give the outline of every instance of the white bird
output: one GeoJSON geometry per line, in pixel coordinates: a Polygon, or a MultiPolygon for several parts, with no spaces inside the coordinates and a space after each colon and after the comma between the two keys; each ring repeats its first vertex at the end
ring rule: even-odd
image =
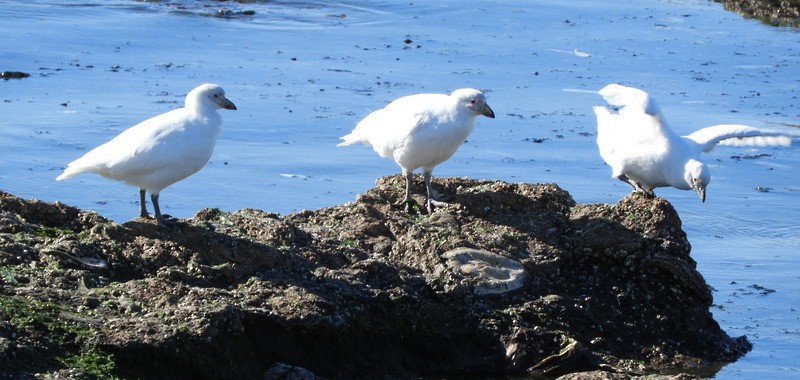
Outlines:
{"type": "Polygon", "coordinates": [[[717,145],[758,146],[790,146],[792,137],[782,133],[762,130],[743,125],[717,125],[704,128],[686,136],[679,136],[670,129],[655,100],[642,90],[611,83],[598,92],[611,106],[620,107],[617,113],[612,113],[605,107],[593,107],[597,120],[597,142],[601,156],[612,169],[612,178],[617,178],[631,185],[633,189],[652,197],[654,187],[672,187],[683,190],[694,190],[704,203],[706,195],[706,188],[710,181],[710,171],[699,157],[701,153],[713,150],[717,145]]]}
{"type": "Polygon", "coordinates": [[[193,174],[205,166],[212,154],[221,126],[221,118],[216,109],[220,108],[236,110],[236,106],[225,97],[225,92],[220,86],[213,84],[202,84],[188,93],[185,100],[185,106],[154,117],[144,121],[126,130],[108,142],[95,148],[69,164],[57,180],[67,179],[84,172],[91,172],[138,187],[140,194],[140,217],[149,218],[145,203],[145,193],[150,192],[157,222],[161,227],[171,224],[162,216],[158,202],[160,190],[193,174]]]}
{"type": "Polygon", "coordinates": [[[474,89],[465,88],[456,90],[449,95],[443,94],[419,94],[403,97],[395,100],[382,109],[373,112],[359,122],[351,133],[340,138],[344,141],[337,146],[345,146],[360,142],[370,145],[380,156],[393,159],[400,167],[406,182],[405,196],[401,204],[405,204],[407,210],[414,202],[410,195],[412,171],[422,167],[427,193],[425,203],[428,212],[432,212],[433,206],[441,203],[434,200],[434,195],[431,186],[431,174],[434,167],[450,158],[473,130],[478,116],[495,117],[494,113],[487,103],[483,93],[474,89]]]}

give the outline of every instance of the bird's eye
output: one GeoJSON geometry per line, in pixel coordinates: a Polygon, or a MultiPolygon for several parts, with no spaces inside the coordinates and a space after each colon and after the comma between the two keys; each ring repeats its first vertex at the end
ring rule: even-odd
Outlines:
{"type": "Polygon", "coordinates": [[[477,102],[477,100],[475,99],[471,99],[470,102],[472,104],[476,104],[477,102]]]}

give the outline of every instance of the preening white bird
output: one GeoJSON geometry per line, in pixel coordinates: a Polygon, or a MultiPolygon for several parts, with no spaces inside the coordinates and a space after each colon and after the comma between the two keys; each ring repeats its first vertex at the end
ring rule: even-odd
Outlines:
{"type": "Polygon", "coordinates": [[[126,130],[111,140],[97,147],[69,164],[57,180],[64,180],[84,172],[96,173],[108,178],[121,181],[140,189],[140,217],[149,218],[145,203],[145,192],[150,193],[157,223],[163,227],[172,224],[162,216],[159,204],[159,194],[164,188],[193,174],[206,165],[212,155],[222,122],[218,109],[237,110],[236,106],[225,97],[225,92],[220,86],[213,84],[202,84],[187,94],[184,107],[167,112],[144,121],[126,130]]]}
{"type": "Polygon", "coordinates": [[[710,151],[718,145],[757,146],[790,146],[791,136],[778,132],[761,130],[743,125],[717,125],[704,128],[686,136],[679,136],[670,129],[655,100],[647,93],[642,90],[611,83],[598,92],[610,105],[618,109],[617,114],[604,107],[597,106],[593,108],[597,118],[597,143],[601,157],[612,169],[612,176],[629,184],[633,189],[649,196],[654,196],[653,189],[660,187],[672,187],[684,190],[694,190],[704,203],[706,195],[706,190],[711,178],[709,169],[700,158],[701,153],[710,151]]]}
{"type": "Polygon", "coordinates": [[[492,118],[496,115],[487,103],[483,93],[475,89],[465,88],[456,90],[449,95],[443,94],[419,94],[402,97],[393,101],[382,109],[373,112],[359,122],[351,133],[340,138],[344,141],[337,146],[345,146],[360,142],[370,145],[382,157],[393,159],[400,167],[406,182],[406,192],[402,202],[408,210],[414,202],[410,195],[412,172],[418,168],[422,168],[426,189],[425,207],[431,213],[434,206],[442,203],[435,200],[431,184],[431,177],[433,168],[450,158],[474,129],[477,117],[481,115],[492,118]]]}

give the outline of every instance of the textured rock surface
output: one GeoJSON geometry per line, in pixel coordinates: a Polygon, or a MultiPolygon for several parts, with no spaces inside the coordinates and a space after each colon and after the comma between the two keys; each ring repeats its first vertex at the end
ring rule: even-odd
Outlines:
{"type": "Polygon", "coordinates": [[[714,363],[734,361],[751,348],[745,337],[730,338],[711,317],[711,293],[690,255],[690,246],[675,210],[664,200],[631,195],[614,204],[576,205],[568,193],[551,184],[519,184],[438,177],[434,188],[451,202],[431,215],[410,215],[390,205],[402,198],[403,180],[397,176],[381,178],[375,187],[348,204],[282,216],[250,208],[231,213],[205,209],[169,230],[158,228],[153,221],[137,219],[120,225],[69,206],[25,200],[0,192],[0,372],[14,377],[103,378],[314,378],[489,376],[530,373],[553,376],[584,371],[595,379],[681,371],[713,375],[714,363]],[[519,289],[498,294],[479,294],[471,277],[450,269],[443,254],[459,247],[484,250],[520,263],[526,275],[519,289]],[[107,268],[90,268],[73,259],[82,257],[106,260],[107,268]]]}
{"type": "Polygon", "coordinates": [[[755,18],[767,24],[775,26],[785,26],[796,27],[800,26],[800,1],[796,0],[713,0],[724,5],[725,9],[739,13],[748,18],[755,18]]]}

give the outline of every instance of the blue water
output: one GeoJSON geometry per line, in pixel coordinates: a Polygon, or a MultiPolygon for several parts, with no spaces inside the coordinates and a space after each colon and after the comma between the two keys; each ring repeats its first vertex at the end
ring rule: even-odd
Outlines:
{"type": "MultiPolygon", "coordinates": [[[[87,174],[62,182],[53,181],[67,163],[135,123],[180,105],[186,92],[202,82],[220,83],[240,110],[222,112],[224,126],[211,162],[202,171],[160,193],[163,212],[187,218],[203,207],[216,207],[231,211],[247,207],[285,213],[345,203],[372,186],[378,176],[397,173],[397,166],[363,146],[337,148],[338,137],[347,133],[359,119],[397,97],[418,92],[447,92],[463,86],[483,89],[498,118],[481,118],[475,131],[451,160],[437,167],[433,175],[556,183],[572,193],[577,202],[615,202],[629,192],[627,185],[613,179],[595,149],[593,106],[604,102],[589,92],[614,81],[642,88],[657,98],[673,129],[684,134],[711,124],[738,123],[763,128],[796,130],[800,114],[800,35],[794,29],[769,27],[728,12],[715,2],[695,0],[619,2],[579,1],[453,1],[443,2],[375,1],[317,2],[313,1],[227,2],[176,1],[161,3],[116,0],[72,5],[51,1],[4,2],[0,8],[0,69],[29,72],[29,79],[0,81],[0,188],[15,195],[76,205],[121,222],[136,217],[138,196],[135,188],[87,174]],[[215,17],[221,7],[235,16],[215,17]],[[235,15],[243,10],[255,10],[255,16],[235,15]]],[[[671,201],[681,215],[701,273],[715,289],[715,317],[732,336],[747,335],[756,347],[746,357],[722,369],[717,379],[800,377],[800,175],[800,154],[796,145],[791,148],[719,148],[705,157],[713,170],[706,203],[701,203],[693,193],[663,188],[655,192],[671,201]],[[737,160],[731,157],[765,153],[767,157],[737,160]]]]}

